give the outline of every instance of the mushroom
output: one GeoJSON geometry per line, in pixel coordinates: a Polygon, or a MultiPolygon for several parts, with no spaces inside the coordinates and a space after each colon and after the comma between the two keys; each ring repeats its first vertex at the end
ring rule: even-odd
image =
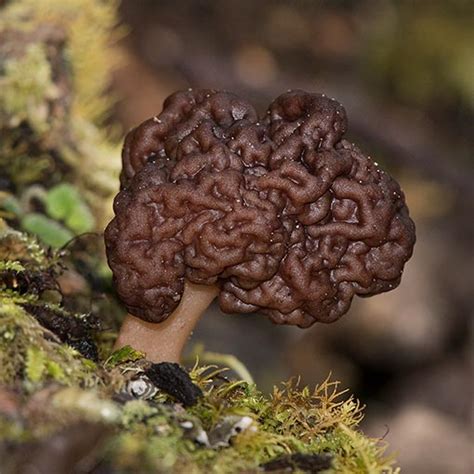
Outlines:
{"type": "Polygon", "coordinates": [[[217,295],[221,310],[227,313],[263,312],[273,323],[296,325],[304,329],[316,322],[331,323],[347,312],[354,295],[369,296],[393,289],[399,284],[404,265],[411,256],[415,240],[415,229],[398,183],[355,146],[342,138],[347,129],[346,112],[340,103],[323,95],[296,90],[283,94],[272,103],[263,119],[259,120],[255,108],[234,94],[212,90],[189,90],[171,95],[164,103],[162,112],[133,129],[126,137],[122,158],[121,189],[114,202],[115,217],[105,231],[106,250],[118,294],[128,311],[117,341],[118,347],[128,344],[145,352],[151,361],[178,361],[184,345],[198,319],[217,295]]]}

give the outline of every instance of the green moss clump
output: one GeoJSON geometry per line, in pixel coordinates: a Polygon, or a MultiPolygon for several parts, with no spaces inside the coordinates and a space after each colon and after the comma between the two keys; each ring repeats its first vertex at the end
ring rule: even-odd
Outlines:
{"type": "Polygon", "coordinates": [[[66,384],[72,384],[83,383],[90,386],[96,376],[94,372],[94,364],[90,361],[81,358],[79,353],[72,348],[60,343],[54,336],[50,334],[18,304],[6,302],[0,296],[0,364],[2,368],[0,372],[0,384],[13,384],[17,381],[19,376],[23,377],[27,387],[32,388],[36,384],[51,380],[66,384]],[[45,339],[48,335],[52,340],[45,339]]]}

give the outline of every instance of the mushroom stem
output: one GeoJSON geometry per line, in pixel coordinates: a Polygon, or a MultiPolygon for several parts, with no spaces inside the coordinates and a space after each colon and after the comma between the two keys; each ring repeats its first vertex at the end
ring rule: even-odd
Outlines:
{"type": "Polygon", "coordinates": [[[146,322],[130,314],[126,315],[115,345],[115,350],[127,345],[146,354],[146,358],[153,362],[175,362],[179,363],[182,351],[195,326],[202,315],[218,293],[218,288],[214,286],[192,284],[186,280],[184,291],[179,305],[167,319],[160,323],[154,323],[146,322]]]}

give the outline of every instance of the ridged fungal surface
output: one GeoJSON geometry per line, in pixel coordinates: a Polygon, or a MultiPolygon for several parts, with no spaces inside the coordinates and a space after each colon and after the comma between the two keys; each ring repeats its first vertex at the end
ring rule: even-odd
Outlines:
{"type": "Polygon", "coordinates": [[[165,320],[179,303],[186,279],[195,283],[219,286],[219,306],[226,313],[261,312],[276,323],[307,327],[316,322],[332,322],[348,311],[353,295],[369,296],[390,290],[399,284],[405,262],[410,258],[415,240],[415,229],[398,183],[355,146],[343,139],[347,126],[346,111],[338,102],[323,95],[294,90],[279,96],[260,120],[253,106],[233,94],[214,90],[191,90],[175,93],[166,100],[161,113],[138,126],[127,135],[123,152],[122,188],[114,203],[115,217],[106,229],[105,237],[108,258],[118,293],[130,313],[147,321],[159,322],[165,320]]]}

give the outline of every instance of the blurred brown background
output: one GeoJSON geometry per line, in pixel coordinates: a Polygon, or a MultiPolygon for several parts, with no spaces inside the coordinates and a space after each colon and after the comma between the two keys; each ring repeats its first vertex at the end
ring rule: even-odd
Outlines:
{"type": "Polygon", "coordinates": [[[347,316],[331,326],[316,325],[307,330],[275,326],[260,316],[226,316],[216,308],[201,322],[193,341],[202,341],[208,350],[233,354],[245,363],[263,389],[270,390],[273,384],[294,375],[301,375],[303,383],[313,385],[331,373],[368,405],[364,429],[374,437],[385,437],[397,454],[404,473],[472,473],[472,381],[473,213],[474,189],[472,123],[474,107],[473,1],[308,1],[268,1],[234,0],[220,1],[122,0],[121,17],[130,30],[120,46],[124,64],[115,74],[116,114],[126,130],[159,111],[166,96],[175,90],[190,87],[216,87],[234,91],[248,98],[263,111],[271,99],[291,87],[326,93],[342,102],[349,113],[350,137],[392,172],[402,184],[417,228],[417,246],[398,290],[366,300],[356,300],[347,316]]]}

